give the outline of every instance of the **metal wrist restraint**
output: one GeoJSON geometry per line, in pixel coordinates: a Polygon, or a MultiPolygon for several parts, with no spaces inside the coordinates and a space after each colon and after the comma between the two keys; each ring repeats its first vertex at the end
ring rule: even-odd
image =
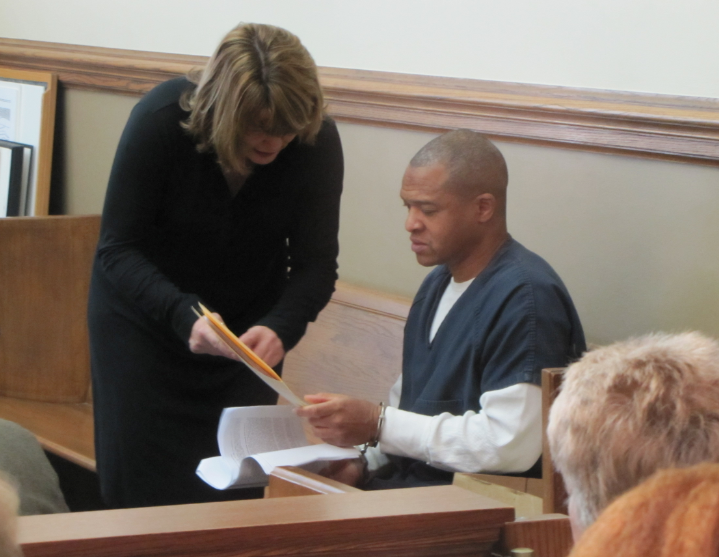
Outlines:
{"type": "Polygon", "coordinates": [[[378,445],[381,434],[382,427],[385,419],[386,406],[384,402],[379,403],[380,408],[380,412],[378,420],[377,425],[376,431],[372,440],[362,445],[360,449],[361,454],[364,455],[369,447],[375,447],[378,445]]]}

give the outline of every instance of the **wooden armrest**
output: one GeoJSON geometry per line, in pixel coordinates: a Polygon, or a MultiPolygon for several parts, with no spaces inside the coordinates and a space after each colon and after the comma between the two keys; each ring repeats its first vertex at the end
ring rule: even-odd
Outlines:
{"type": "Polygon", "coordinates": [[[269,476],[269,484],[265,490],[265,498],[285,497],[306,495],[361,492],[359,489],[296,467],[287,466],[285,467],[276,467],[269,476]]]}
{"type": "Polygon", "coordinates": [[[0,397],[0,418],[14,422],[24,427],[34,434],[44,449],[91,471],[96,471],[93,418],[92,405],[84,403],[51,403],[0,397]]]}

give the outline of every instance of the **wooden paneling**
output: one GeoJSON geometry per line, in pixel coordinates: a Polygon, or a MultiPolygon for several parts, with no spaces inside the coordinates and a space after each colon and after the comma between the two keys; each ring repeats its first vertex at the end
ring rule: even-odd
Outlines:
{"type": "Polygon", "coordinates": [[[481,496],[453,486],[436,487],[245,501],[24,517],[19,518],[19,539],[26,557],[38,557],[64,555],[101,557],[140,556],[255,556],[259,555],[348,556],[489,556],[490,547],[498,541],[501,527],[514,518],[512,509],[481,496]]]}
{"type": "Polygon", "coordinates": [[[0,340],[0,395],[34,400],[73,403],[86,401],[89,387],[89,356],[86,314],[91,264],[99,232],[100,216],[82,217],[28,217],[0,219],[0,340]]]}
{"type": "MultiPolygon", "coordinates": [[[[604,152],[629,154],[719,166],[719,99],[708,99],[461,79],[334,68],[320,68],[321,81],[325,89],[330,113],[338,120],[380,126],[438,132],[460,127],[478,130],[498,139],[558,146],[604,152]]],[[[0,38],[0,66],[56,71],[63,86],[136,95],[142,94],[161,81],[184,73],[193,66],[204,64],[206,57],[165,54],[0,38]]]]}

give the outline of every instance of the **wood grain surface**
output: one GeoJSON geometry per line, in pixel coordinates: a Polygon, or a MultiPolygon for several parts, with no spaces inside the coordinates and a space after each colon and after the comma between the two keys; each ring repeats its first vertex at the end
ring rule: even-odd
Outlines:
{"type": "Polygon", "coordinates": [[[488,556],[490,547],[498,541],[501,527],[513,518],[513,510],[484,497],[453,486],[435,487],[245,501],[24,517],[19,519],[19,539],[26,557],[40,557],[62,555],[102,557],[137,556],[234,556],[283,555],[332,556],[356,555],[397,556],[488,556]]]}
{"type": "Polygon", "coordinates": [[[551,456],[547,434],[548,419],[551,406],[559,393],[564,371],[564,368],[547,368],[542,370],[542,408],[543,442],[542,474],[544,486],[544,505],[543,509],[546,514],[555,513],[568,514],[566,501],[567,493],[561,474],[555,470],[551,456]]]}
{"type": "Polygon", "coordinates": [[[390,388],[401,372],[402,347],[404,327],[411,300],[355,287],[338,282],[332,299],[315,322],[309,324],[306,335],[294,349],[287,354],[282,377],[298,396],[322,392],[339,393],[376,402],[387,401],[390,388]]]}
{"type": "Polygon", "coordinates": [[[502,545],[507,554],[511,549],[520,548],[533,548],[535,557],[566,557],[571,550],[573,543],[570,522],[568,516],[560,514],[550,514],[530,519],[507,523],[503,530],[502,545]]]}
{"type": "Polygon", "coordinates": [[[0,219],[0,337],[0,395],[31,400],[75,403],[87,401],[89,386],[89,355],[86,312],[91,265],[98,237],[100,216],[81,217],[35,217],[0,219]]]}

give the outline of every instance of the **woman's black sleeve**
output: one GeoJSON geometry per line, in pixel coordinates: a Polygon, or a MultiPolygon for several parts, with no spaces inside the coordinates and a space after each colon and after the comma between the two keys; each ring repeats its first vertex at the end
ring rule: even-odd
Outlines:
{"type": "Polygon", "coordinates": [[[173,159],[173,143],[178,135],[178,122],[167,109],[156,111],[146,110],[141,100],[133,110],[120,140],[112,168],[104,206],[97,258],[103,272],[118,294],[137,306],[147,315],[171,328],[183,342],[187,341],[196,318],[190,308],[199,300],[196,295],[180,291],[147,257],[143,250],[148,238],[153,232],[160,206],[166,198],[165,193],[168,187],[169,169],[173,159]]]}
{"type": "Polygon", "coordinates": [[[327,118],[314,146],[304,149],[301,174],[295,177],[304,181],[306,192],[303,196],[296,220],[293,225],[288,239],[289,257],[289,282],[282,296],[268,314],[256,324],[270,327],[282,341],[286,351],[294,347],[305,332],[307,323],[314,320],[331,297],[337,277],[337,267],[340,200],[344,170],[342,147],[336,125],[327,118]]]}

